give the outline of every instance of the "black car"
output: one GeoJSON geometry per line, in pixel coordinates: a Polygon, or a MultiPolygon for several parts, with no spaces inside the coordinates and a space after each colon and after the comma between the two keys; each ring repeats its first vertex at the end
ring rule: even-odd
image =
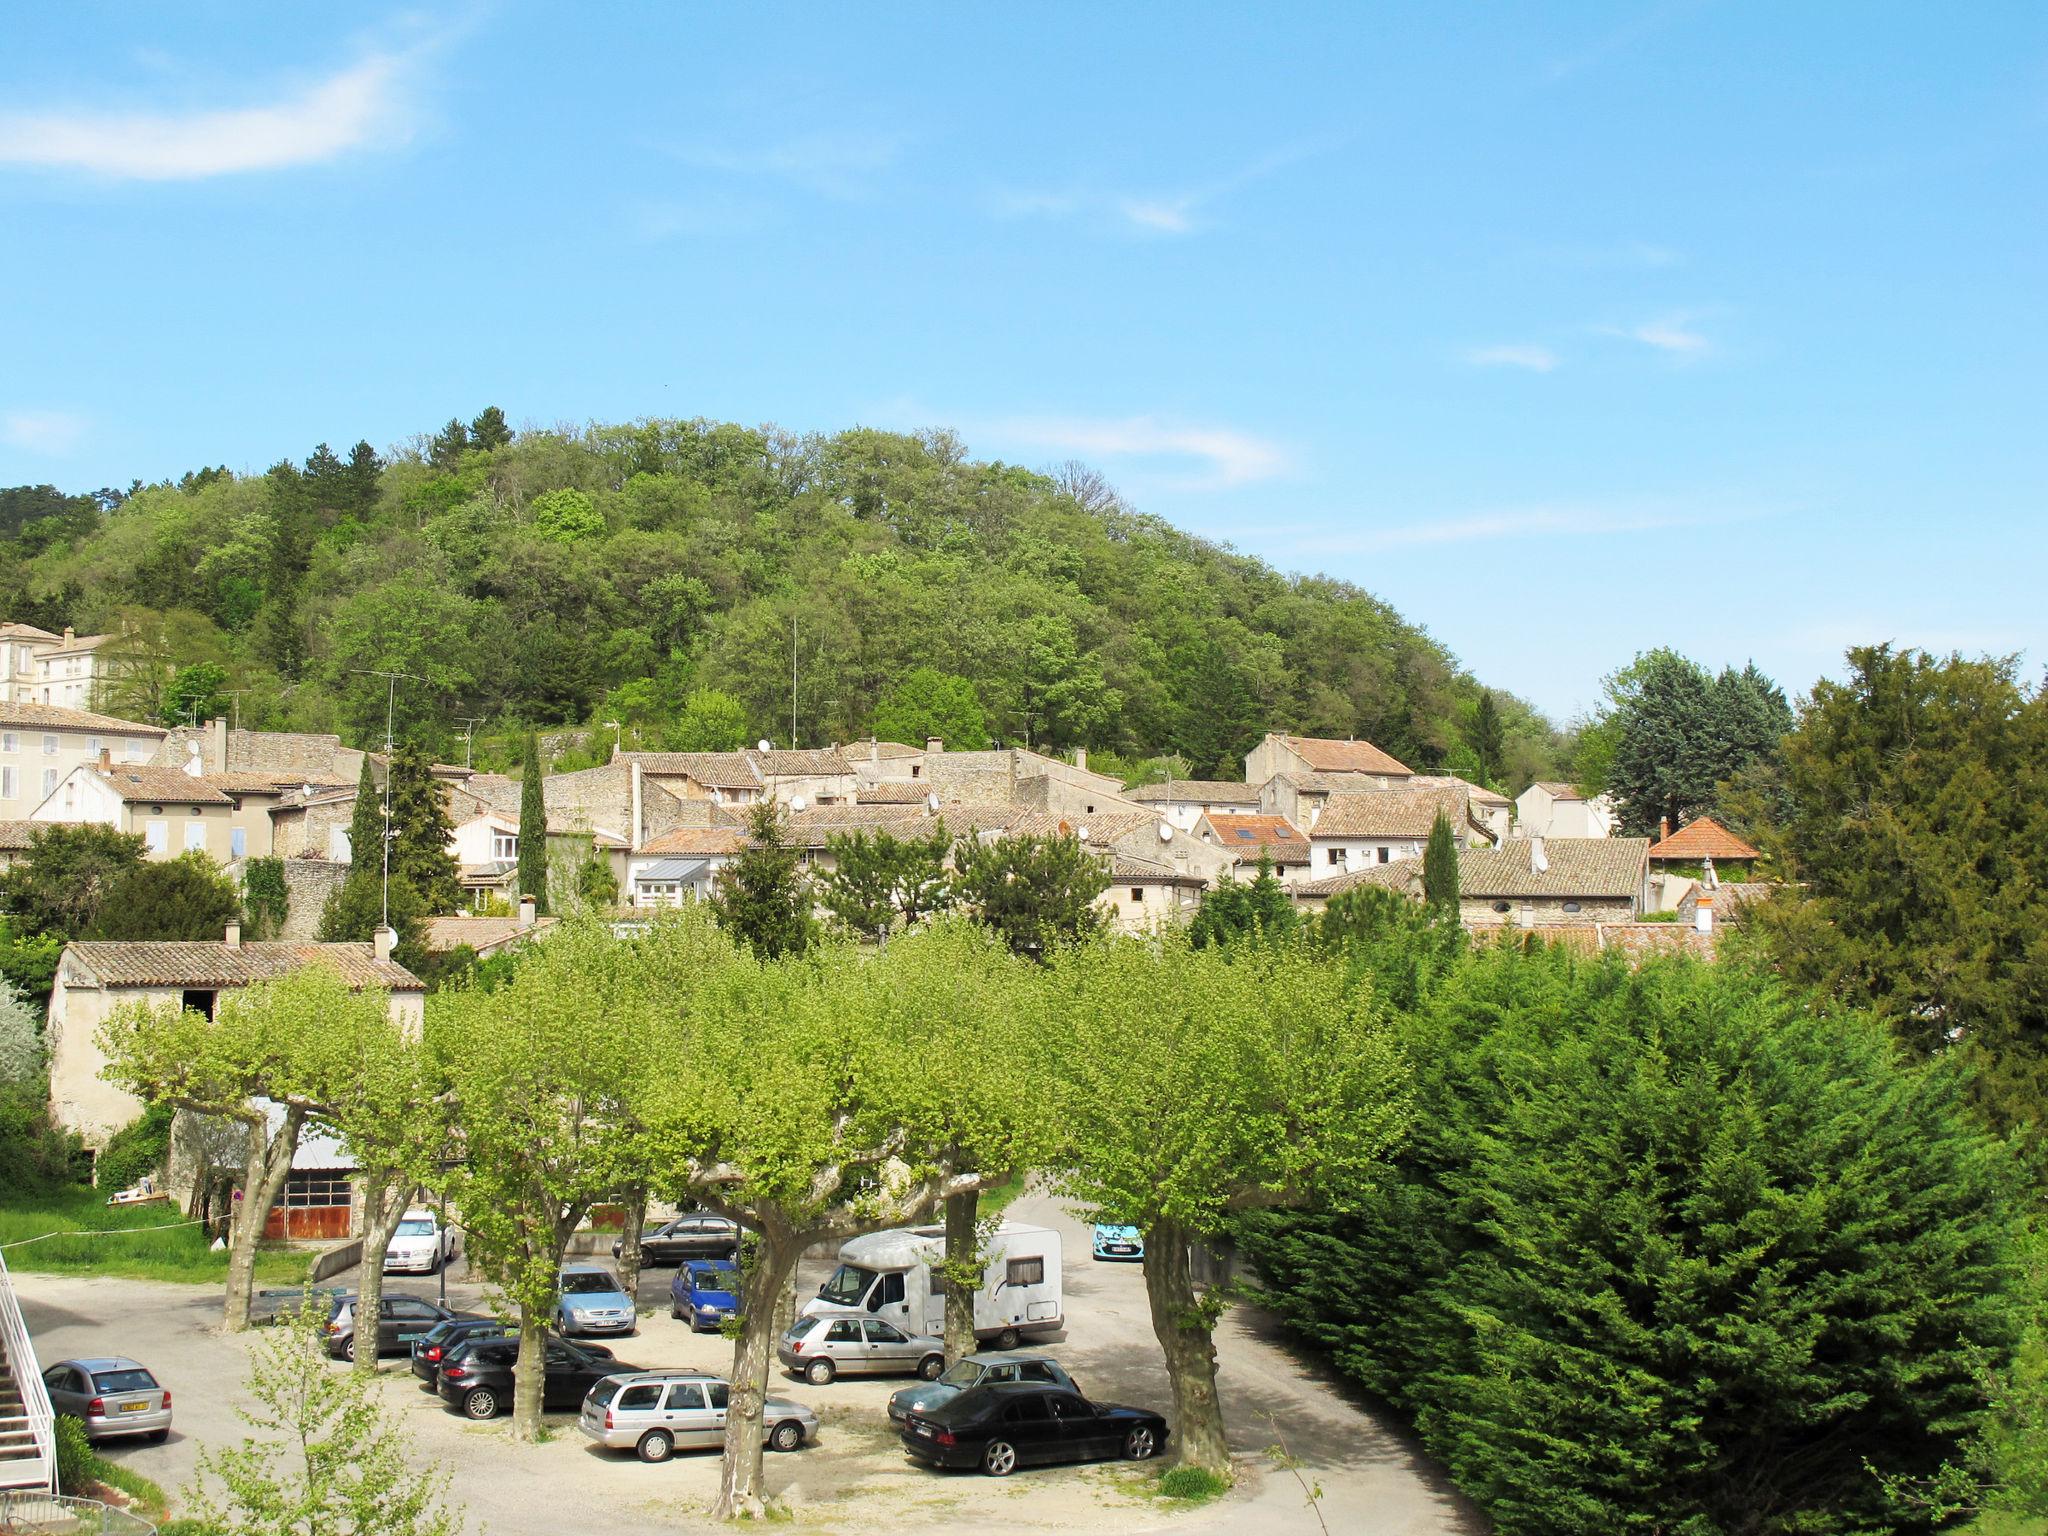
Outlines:
{"type": "Polygon", "coordinates": [[[516,1326],[496,1318],[484,1317],[467,1317],[445,1320],[413,1340],[410,1346],[412,1371],[430,1388],[435,1384],[441,1361],[459,1341],[474,1338],[495,1338],[516,1336],[516,1326]]]}
{"type": "MultiPolygon", "coordinates": [[[[726,1217],[702,1213],[692,1213],[675,1217],[652,1230],[643,1232],[641,1240],[641,1262],[646,1267],[673,1266],[692,1259],[735,1259],[739,1253],[740,1230],[736,1223],[726,1217]]],[[[614,1259],[622,1258],[624,1244],[621,1238],[613,1243],[612,1252],[614,1259]]]]}
{"type": "MultiPolygon", "coordinates": [[[[486,1328],[455,1337],[441,1346],[440,1358],[431,1368],[432,1374],[424,1377],[429,1390],[438,1390],[441,1371],[451,1364],[462,1363],[476,1347],[502,1341],[514,1346],[515,1355],[519,1339],[517,1325],[499,1324],[496,1330],[486,1328]]],[[[581,1353],[601,1361],[612,1360],[611,1351],[603,1345],[579,1340],[572,1347],[581,1353]]],[[[561,1341],[559,1335],[550,1332],[545,1335],[550,1344],[561,1341]]]]}
{"type": "Polygon", "coordinates": [[[256,1291],[251,1301],[250,1320],[252,1325],[270,1324],[296,1313],[311,1298],[330,1320],[342,1301],[352,1299],[352,1293],[344,1286],[305,1286],[281,1288],[267,1288],[256,1291]]]}
{"type": "MultiPolygon", "coordinates": [[[[516,1338],[470,1341],[454,1359],[443,1360],[436,1389],[443,1400],[472,1419],[483,1420],[511,1410],[514,1394],[514,1368],[520,1347],[516,1338]]],[[[640,1369],[552,1336],[547,1341],[542,1406],[545,1411],[578,1411],[590,1388],[606,1376],[640,1369]]]]}
{"type": "MultiPolygon", "coordinates": [[[[420,1297],[387,1293],[381,1297],[376,1349],[380,1356],[409,1353],[413,1340],[440,1323],[457,1318],[473,1318],[480,1314],[453,1311],[420,1297]]],[[[355,1312],[361,1298],[353,1295],[342,1298],[327,1326],[326,1349],[332,1358],[354,1360],[357,1346],[355,1312]]]]}
{"type": "Polygon", "coordinates": [[[1160,1453],[1169,1434],[1163,1416],[1150,1411],[1090,1402],[1073,1392],[1017,1383],[973,1387],[932,1408],[912,1412],[904,1422],[900,1436],[910,1456],[937,1467],[978,1467],[991,1476],[1007,1476],[1020,1465],[1116,1458],[1146,1460],[1160,1453]]]}

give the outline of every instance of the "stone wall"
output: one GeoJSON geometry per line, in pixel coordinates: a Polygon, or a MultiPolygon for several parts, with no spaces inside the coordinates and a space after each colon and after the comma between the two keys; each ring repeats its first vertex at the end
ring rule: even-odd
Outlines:
{"type": "Polygon", "coordinates": [[[290,858],[283,861],[288,903],[286,921],[277,937],[284,940],[309,941],[315,938],[320,918],[331,893],[339,888],[348,875],[350,866],[322,859],[290,858]]]}
{"type": "Polygon", "coordinates": [[[204,771],[211,773],[238,770],[276,770],[315,775],[324,779],[344,778],[351,783],[360,775],[362,752],[344,747],[338,734],[229,730],[227,720],[215,720],[199,727],[175,727],[160,744],[153,760],[157,765],[183,767],[189,754],[188,743],[197,743],[204,771]]]}
{"type": "Polygon", "coordinates": [[[1460,920],[1469,927],[1521,926],[1523,907],[1530,908],[1533,926],[1634,923],[1637,916],[1634,903],[1626,899],[1605,900],[1588,898],[1576,898],[1577,912],[1565,911],[1566,898],[1546,897],[1529,899],[1465,897],[1460,900],[1460,920]],[[1508,901],[1509,911],[1496,911],[1494,903],[1502,900],[1508,901]]]}

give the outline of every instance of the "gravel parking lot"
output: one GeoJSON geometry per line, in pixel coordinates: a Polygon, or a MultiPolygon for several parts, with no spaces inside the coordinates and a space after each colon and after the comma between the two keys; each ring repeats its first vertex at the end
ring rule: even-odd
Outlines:
{"type": "MultiPolygon", "coordinates": [[[[823,1423],[817,1443],[791,1455],[768,1455],[768,1484],[806,1530],[937,1529],[1220,1533],[1257,1527],[1266,1536],[1321,1530],[1293,1477],[1273,1469],[1264,1452],[1275,1438],[1269,1412],[1324,1493],[1321,1513],[1332,1531],[1408,1535],[1483,1531],[1484,1523],[1401,1436],[1282,1344],[1269,1318],[1239,1307],[1219,1329],[1220,1382],[1240,1467],[1240,1485],[1219,1503],[1193,1511],[1165,1506],[1145,1492],[1146,1476],[1127,1464],[1028,1469],[1007,1480],[925,1470],[903,1456],[883,1406],[902,1380],[849,1378],[820,1389],[777,1374],[773,1391],[813,1406],[823,1423]]],[[[719,1477],[717,1452],[685,1452],[656,1467],[592,1447],[564,1415],[547,1444],[520,1446],[501,1422],[475,1425],[449,1411],[397,1362],[388,1362],[381,1388],[423,1460],[440,1461],[452,1474],[451,1492],[488,1536],[550,1536],[578,1518],[617,1536],[701,1527],[719,1477]]],[[[125,1352],[152,1366],[176,1394],[177,1427],[167,1444],[107,1447],[107,1452],[175,1491],[191,1479],[200,1446],[234,1443],[247,1431],[233,1411],[243,1398],[248,1340],[218,1334],[219,1297],[211,1290],[135,1281],[17,1273],[16,1284],[41,1358],[125,1352]]],[[[1165,1369],[1151,1333],[1140,1269],[1091,1261],[1085,1228],[1051,1200],[1029,1198],[1012,1207],[1013,1219],[1059,1226],[1065,1243],[1067,1332],[1044,1343],[1092,1397],[1165,1409],[1165,1369]]],[[[667,1314],[668,1269],[644,1277],[640,1333],[611,1343],[616,1355],[637,1365],[730,1370],[731,1344],[716,1335],[697,1335],[667,1314]]],[[[457,1265],[447,1285],[451,1305],[475,1305],[483,1292],[457,1265]]],[[[392,1277],[392,1289],[435,1297],[436,1279],[392,1277]]],[[[813,1290],[829,1266],[814,1266],[802,1279],[813,1290]]]]}

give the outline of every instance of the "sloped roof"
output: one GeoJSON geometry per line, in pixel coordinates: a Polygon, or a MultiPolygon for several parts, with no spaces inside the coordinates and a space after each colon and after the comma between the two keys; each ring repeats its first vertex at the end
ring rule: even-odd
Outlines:
{"type": "Polygon", "coordinates": [[[635,852],[646,855],[712,855],[735,854],[746,846],[747,838],[745,832],[723,827],[677,827],[643,843],[635,852]]]}
{"type": "Polygon", "coordinates": [[[634,877],[637,882],[672,882],[693,881],[706,869],[708,861],[701,858],[672,857],[659,859],[639,870],[634,877]]]}
{"type": "Polygon", "coordinates": [[[32,625],[18,622],[0,623],[0,638],[11,639],[21,639],[58,640],[60,636],[32,625]]]}
{"type": "Polygon", "coordinates": [[[1406,775],[1411,772],[1405,765],[1369,742],[1354,739],[1344,740],[1290,736],[1280,738],[1315,771],[1331,773],[1360,773],[1378,775],[1406,775]]]}
{"type": "Polygon", "coordinates": [[[1215,835],[1212,845],[1248,862],[1254,862],[1263,853],[1276,865],[1308,864],[1310,843],[1284,816],[1213,812],[1204,814],[1200,825],[1206,824],[1215,835]]]}
{"type": "Polygon", "coordinates": [[[445,952],[465,944],[482,956],[513,941],[534,935],[560,921],[553,916],[536,916],[530,925],[522,925],[516,917],[465,915],[445,915],[427,918],[422,945],[430,952],[445,952]]]}
{"type": "Polygon", "coordinates": [[[1421,895],[1421,861],[1411,859],[1372,864],[1317,880],[1297,883],[1287,888],[1289,895],[1297,899],[1330,898],[1361,887],[1383,887],[1403,893],[1421,895]]]}
{"type": "Polygon", "coordinates": [[[1012,836],[1058,837],[1071,834],[1077,836],[1085,827],[1090,845],[1103,846],[1118,838],[1160,824],[1163,818],[1152,812],[1104,808],[1094,814],[1079,814],[1030,809],[1016,809],[1004,826],[1012,836]]]}
{"type": "Polygon", "coordinates": [[[62,637],[60,647],[44,654],[52,658],[94,651],[117,636],[103,632],[98,635],[62,637]]]}
{"type": "Polygon", "coordinates": [[[1332,795],[1309,833],[1313,840],[1377,837],[1427,839],[1439,814],[1448,820],[1454,833],[1461,832],[1469,818],[1466,792],[1461,789],[1412,790],[1390,790],[1332,795]]]}
{"type": "Polygon", "coordinates": [[[115,718],[93,712],[25,701],[0,701],[0,725],[53,730],[66,730],[163,737],[168,733],[157,726],[115,718]]]}
{"type": "Polygon", "coordinates": [[[924,756],[924,748],[893,741],[870,739],[850,743],[838,750],[850,762],[877,760],[892,760],[924,756]]]}
{"type": "Polygon", "coordinates": [[[841,776],[852,773],[852,766],[838,749],[778,750],[769,751],[749,750],[744,755],[753,763],[761,777],[796,777],[841,776]]]}
{"type": "Polygon", "coordinates": [[[1118,854],[1111,857],[1110,873],[1114,883],[1167,884],[1202,888],[1208,883],[1202,876],[1156,861],[1118,854]]]}
{"type": "Polygon", "coordinates": [[[1184,803],[1211,804],[1243,804],[1257,806],[1260,798],[1259,788],[1242,782],[1177,779],[1170,784],[1163,783],[1147,784],[1125,792],[1128,799],[1141,804],[1184,803]]]}
{"type": "Polygon", "coordinates": [[[74,961],[103,986],[173,986],[214,989],[244,986],[281,977],[313,962],[333,965],[351,988],[379,986],[395,991],[424,991],[424,983],[395,961],[378,961],[370,944],[268,941],[248,942],[232,947],[221,941],[181,942],[71,942],[64,950],[59,964],[74,961]]]}
{"type": "Polygon", "coordinates": [[[229,795],[203,778],[187,774],[182,769],[163,767],[136,767],[116,765],[110,768],[92,768],[127,803],[139,802],[228,805],[232,803],[229,795]]]}
{"type": "Polygon", "coordinates": [[[348,787],[350,782],[330,775],[293,772],[281,769],[247,769],[204,774],[201,781],[230,794],[286,794],[309,784],[317,789],[348,787]]]}
{"type": "Polygon", "coordinates": [[[929,783],[919,780],[904,780],[861,785],[856,791],[859,804],[889,804],[924,805],[932,787],[929,783]]]}
{"type": "Polygon", "coordinates": [[[1573,784],[1558,781],[1536,781],[1531,787],[1543,790],[1554,799],[1565,801],[1579,801],[1585,798],[1573,784]]]}
{"type": "Polygon", "coordinates": [[[1711,817],[1702,814],[1649,849],[1648,857],[1653,860],[1695,862],[1708,858],[1719,860],[1755,860],[1761,858],[1761,852],[1730,832],[1711,817]]]}
{"type": "Polygon", "coordinates": [[[1634,898],[1638,893],[1650,840],[1642,838],[1550,838],[1513,840],[1496,849],[1462,849],[1459,854],[1459,888],[1462,898],[1536,896],[1634,898]],[[1547,868],[1537,872],[1531,862],[1537,841],[1543,844],[1547,868]]]}
{"type": "Polygon", "coordinates": [[[1427,775],[1417,774],[1411,776],[1403,787],[1409,789],[1462,788],[1474,804],[1503,808],[1512,806],[1513,802],[1507,797],[1456,775],[1427,775]]]}
{"type": "Polygon", "coordinates": [[[0,850],[25,850],[29,847],[34,830],[40,825],[45,824],[27,820],[0,820],[0,850]]]}
{"type": "Polygon", "coordinates": [[[751,758],[746,753],[695,753],[623,752],[615,760],[624,763],[638,762],[645,774],[674,777],[688,777],[709,788],[736,788],[757,789],[761,787],[761,778],[751,758]]]}

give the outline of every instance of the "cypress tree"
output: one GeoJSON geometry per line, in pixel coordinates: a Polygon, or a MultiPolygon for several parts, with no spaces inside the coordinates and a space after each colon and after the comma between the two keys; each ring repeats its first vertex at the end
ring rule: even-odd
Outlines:
{"type": "Polygon", "coordinates": [[[1440,811],[1433,824],[1424,852],[1423,882],[1426,901],[1455,917],[1459,908],[1458,858],[1451,826],[1445,815],[1440,811]]]}
{"type": "Polygon", "coordinates": [[[374,775],[370,755],[364,753],[356,798],[349,830],[349,839],[352,877],[361,875],[366,869],[373,873],[381,872],[382,855],[379,842],[384,826],[381,795],[374,775]]]}
{"type": "Polygon", "coordinates": [[[517,879],[520,895],[534,898],[537,914],[548,914],[547,849],[543,786],[537,735],[530,731],[527,736],[519,822],[517,879]]]}
{"type": "Polygon", "coordinates": [[[399,748],[390,763],[393,840],[390,866],[394,883],[401,879],[410,885],[429,914],[460,911],[462,899],[458,868],[450,848],[453,830],[427,754],[421,746],[410,744],[399,748]]]}

